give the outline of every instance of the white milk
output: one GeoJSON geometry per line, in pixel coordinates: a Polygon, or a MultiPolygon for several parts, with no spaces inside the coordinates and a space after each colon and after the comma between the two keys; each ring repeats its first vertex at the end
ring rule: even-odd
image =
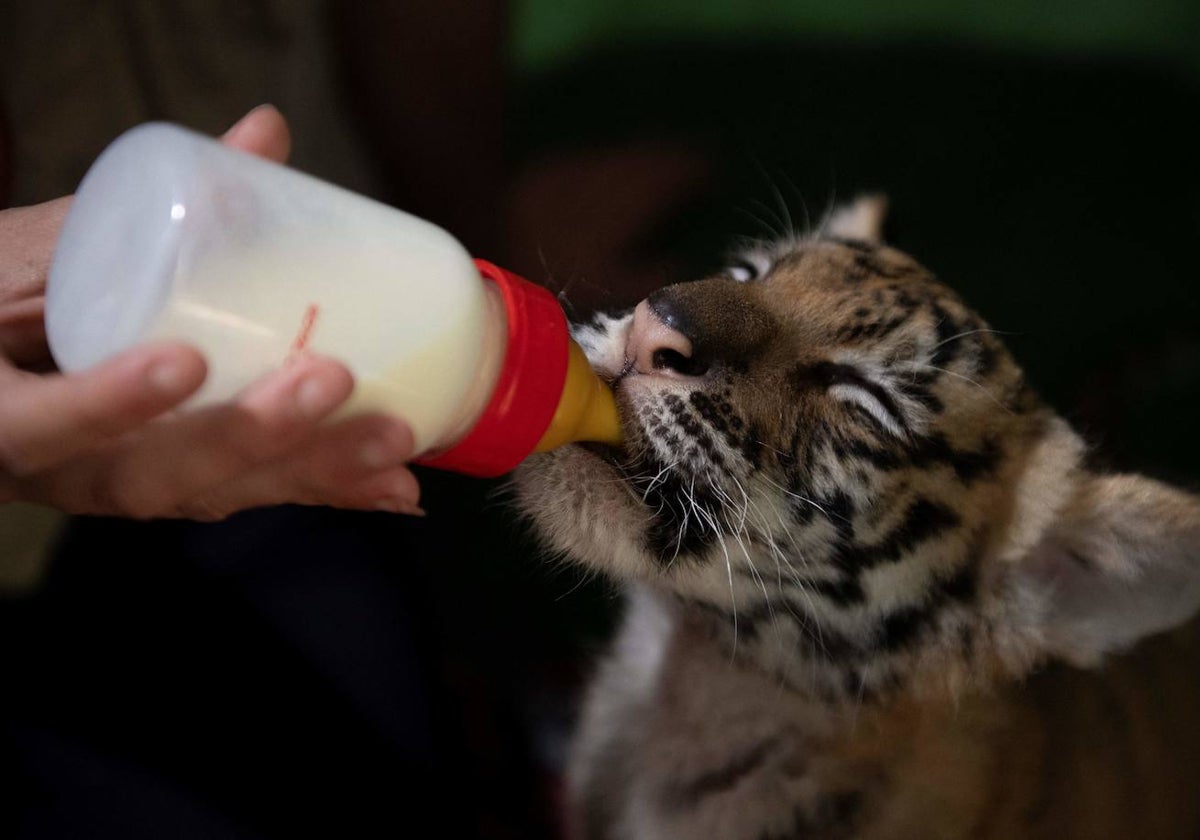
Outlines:
{"type": "Polygon", "coordinates": [[[199,348],[209,363],[210,375],[192,402],[202,404],[226,399],[247,386],[267,367],[278,367],[298,352],[312,352],[343,360],[355,373],[356,389],[341,414],[378,411],[400,415],[411,425],[418,453],[449,444],[463,434],[487,397],[503,354],[503,317],[472,264],[445,260],[444,254],[407,247],[379,247],[349,252],[334,245],[285,239],[260,243],[252,250],[205,260],[193,270],[187,291],[172,297],[145,335],[147,339],[181,339],[199,348]]]}

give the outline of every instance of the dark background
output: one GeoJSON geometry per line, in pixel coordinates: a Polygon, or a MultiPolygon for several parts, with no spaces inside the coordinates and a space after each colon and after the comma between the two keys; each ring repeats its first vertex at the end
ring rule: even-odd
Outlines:
{"type": "MultiPolygon", "coordinates": [[[[890,238],[957,289],[1000,331],[1041,391],[1097,444],[1102,462],[1196,487],[1200,472],[1200,337],[1196,245],[1200,219],[1200,87],[1195,65],[1178,62],[1180,33],[1145,36],[1134,49],[1087,48],[1088,15],[1055,19],[1035,46],[939,30],[933,4],[903,38],[875,32],[868,2],[850,28],[804,27],[803,4],[785,4],[787,24],[726,32],[666,26],[574,38],[554,60],[536,52],[570,16],[560,12],[536,34],[538,4],[367,2],[344,6],[250,4],[250,18],[230,5],[179,4],[175,18],[134,2],[114,13],[114,29],[76,23],[27,66],[5,65],[8,200],[29,203],[69,191],[93,156],[124,126],[160,116],[217,132],[260,99],[275,100],[296,123],[296,165],[393,202],[451,229],[474,251],[547,283],[575,312],[633,303],[658,284],[692,277],[717,264],[738,238],[799,226],[861,190],[885,190],[891,198],[890,238]],[[288,86],[271,63],[312,48],[301,31],[319,34],[338,120],[371,175],[343,178],[338,151],[316,141],[334,124],[311,88],[288,86]],[[92,110],[64,66],[84,74],[97,37],[142,69],[110,84],[126,107],[92,110]],[[233,32],[268,70],[223,75],[235,59],[233,32]],[[36,140],[56,130],[78,137],[70,152],[36,140]],[[179,45],[173,56],[153,58],[159,43],[179,45]]],[[[218,525],[75,520],[65,530],[38,586],[0,602],[0,833],[24,837],[184,837],[403,836],[436,819],[441,837],[554,837],[564,737],[579,686],[618,606],[611,588],[544,561],[505,501],[502,485],[422,471],[426,519],[291,508],[246,513],[218,525]]],[[[33,6],[9,14],[37,33],[33,6]]]]}

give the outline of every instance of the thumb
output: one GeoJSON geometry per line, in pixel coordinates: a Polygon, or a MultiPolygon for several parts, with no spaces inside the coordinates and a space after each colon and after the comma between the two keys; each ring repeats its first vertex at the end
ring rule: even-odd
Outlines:
{"type": "Polygon", "coordinates": [[[181,344],[138,347],[90,370],[76,374],[32,376],[9,371],[0,405],[0,473],[27,475],[67,461],[143,425],[181,402],[198,388],[207,374],[204,361],[198,352],[181,344]]]}
{"type": "Polygon", "coordinates": [[[221,138],[222,142],[231,147],[281,163],[286,160],[290,152],[291,141],[289,128],[285,119],[273,105],[265,104],[252,109],[228,130],[221,138]]]}

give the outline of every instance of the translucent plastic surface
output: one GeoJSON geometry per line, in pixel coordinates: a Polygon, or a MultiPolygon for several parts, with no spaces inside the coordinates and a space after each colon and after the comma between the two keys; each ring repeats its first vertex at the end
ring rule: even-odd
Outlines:
{"type": "Polygon", "coordinates": [[[47,329],[54,358],[66,371],[87,368],[138,343],[154,339],[180,339],[196,345],[208,359],[210,374],[197,402],[226,399],[297,352],[313,351],[346,361],[359,381],[349,411],[380,410],[401,415],[413,426],[420,452],[448,444],[465,431],[486,400],[503,354],[503,319],[465,249],[445,231],[420,219],[291,170],[227,148],[209,139],[169,124],[148,124],[127,132],[103,153],[83,180],[64,225],[52,267],[47,294],[47,329]]]}

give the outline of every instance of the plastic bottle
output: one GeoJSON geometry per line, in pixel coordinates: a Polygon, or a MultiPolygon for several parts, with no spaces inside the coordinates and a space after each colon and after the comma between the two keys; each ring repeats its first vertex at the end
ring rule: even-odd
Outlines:
{"type": "Polygon", "coordinates": [[[356,390],[340,415],[369,411],[391,412],[410,422],[421,463],[483,477],[507,472],[529,454],[576,440],[619,442],[620,426],[612,393],[592,372],[581,350],[570,340],[564,315],[549,292],[489,263],[474,261],[452,236],[426,221],[173,125],[152,122],[124,133],[97,159],[81,183],[60,234],[47,286],[46,325],[51,352],[62,370],[80,371],[146,340],[179,339],[198,347],[208,360],[209,377],[192,404],[227,400],[256,378],[308,350],[342,360],[356,375],[356,390]]]}

